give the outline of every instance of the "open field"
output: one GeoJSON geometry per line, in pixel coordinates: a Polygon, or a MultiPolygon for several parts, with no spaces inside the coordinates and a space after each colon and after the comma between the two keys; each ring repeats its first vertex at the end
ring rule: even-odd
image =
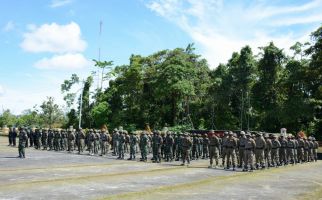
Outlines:
{"type": "Polygon", "coordinates": [[[257,171],[252,173],[226,171],[222,169],[207,169],[208,160],[193,161],[189,167],[181,167],[179,162],[157,164],[149,162],[145,163],[135,161],[117,160],[111,156],[103,157],[71,154],[60,152],[39,151],[32,148],[26,149],[26,159],[17,159],[17,148],[8,147],[6,137],[0,137],[0,199],[129,199],[256,199],[322,199],[322,162],[304,164],[257,171]]]}

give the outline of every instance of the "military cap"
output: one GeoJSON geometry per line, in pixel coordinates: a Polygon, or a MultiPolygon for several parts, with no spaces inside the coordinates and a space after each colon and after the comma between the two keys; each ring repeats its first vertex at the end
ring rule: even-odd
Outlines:
{"type": "Polygon", "coordinates": [[[242,131],[241,130],[240,135],[245,135],[245,133],[246,132],[242,131]]]}
{"type": "Polygon", "coordinates": [[[229,134],[231,137],[234,133],[231,131],[229,131],[229,134]]]}

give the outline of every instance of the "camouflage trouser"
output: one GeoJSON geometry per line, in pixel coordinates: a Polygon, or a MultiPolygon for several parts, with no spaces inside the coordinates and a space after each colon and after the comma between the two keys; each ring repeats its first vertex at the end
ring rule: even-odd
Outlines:
{"type": "Polygon", "coordinates": [[[26,157],[25,156],[25,146],[20,144],[18,146],[19,157],[22,158],[26,157]]]}
{"type": "Polygon", "coordinates": [[[182,156],[182,147],[179,145],[177,145],[176,150],[176,159],[180,159],[182,156]]]}
{"type": "Polygon", "coordinates": [[[142,160],[146,161],[147,159],[148,148],[149,147],[145,146],[140,148],[141,152],[141,156],[142,160]]]}
{"type": "Polygon", "coordinates": [[[154,145],[153,146],[153,159],[156,161],[161,161],[161,146],[157,144],[156,144],[154,145]]]}
{"type": "Polygon", "coordinates": [[[94,143],[93,145],[94,141],[90,141],[88,142],[89,154],[92,155],[94,154],[94,143]]]}
{"type": "Polygon", "coordinates": [[[105,141],[101,141],[101,146],[100,144],[101,148],[101,155],[106,155],[106,143],[108,142],[105,141]]]}
{"type": "Polygon", "coordinates": [[[199,158],[198,146],[197,145],[193,145],[192,150],[192,158],[197,159],[199,158]]]}
{"type": "Polygon", "coordinates": [[[63,150],[67,150],[68,146],[68,139],[67,138],[63,138],[62,141],[63,145],[62,143],[62,148],[63,150]]]}
{"type": "Polygon", "coordinates": [[[78,147],[78,151],[79,153],[83,152],[84,148],[85,143],[84,145],[85,142],[84,139],[80,139],[79,142],[78,147]]]}
{"type": "Polygon", "coordinates": [[[119,150],[118,148],[119,154],[119,158],[124,158],[124,144],[119,144],[119,150]]]}
{"type": "Polygon", "coordinates": [[[217,146],[209,146],[209,150],[210,164],[211,166],[213,163],[213,159],[215,159],[216,166],[218,165],[219,161],[218,162],[219,156],[219,151],[217,146]]]}
{"type": "Polygon", "coordinates": [[[304,153],[303,148],[298,148],[297,151],[297,161],[299,162],[303,162],[304,160],[304,153]]]}
{"type": "Polygon", "coordinates": [[[94,143],[94,154],[98,154],[99,146],[99,140],[95,140],[94,143]]]}
{"type": "Polygon", "coordinates": [[[68,151],[70,152],[74,150],[74,140],[68,140],[68,151]]]}
{"type": "Polygon", "coordinates": [[[226,160],[227,158],[226,162],[227,168],[230,168],[230,165],[231,163],[234,169],[236,165],[235,159],[236,159],[235,149],[233,148],[226,148],[226,160]],[[231,157],[231,161],[230,163],[230,159],[231,157]]]}
{"type": "Polygon", "coordinates": [[[130,145],[130,158],[134,158],[135,160],[136,154],[136,145],[130,145]]]}
{"type": "Polygon", "coordinates": [[[309,150],[308,149],[304,149],[304,161],[307,162],[309,161],[309,150]]]}
{"type": "Polygon", "coordinates": [[[287,148],[287,163],[294,163],[294,149],[292,148],[287,148]]]}
{"type": "Polygon", "coordinates": [[[53,148],[53,139],[51,138],[52,139],[48,139],[48,145],[50,150],[54,149],[53,148]]]}
{"type": "Polygon", "coordinates": [[[171,160],[172,162],[173,159],[172,146],[168,146],[168,144],[165,148],[165,158],[167,161],[171,160]]]}
{"type": "Polygon", "coordinates": [[[48,139],[44,138],[42,144],[43,142],[43,149],[47,149],[47,140],[48,139]]]}
{"type": "Polygon", "coordinates": [[[270,149],[266,149],[264,152],[264,158],[265,158],[264,162],[266,162],[268,168],[269,167],[271,166],[271,150],[270,149]]]}
{"type": "Polygon", "coordinates": [[[221,155],[222,159],[222,165],[224,168],[226,156],[226,147],[224,147],[223,146],[221,155]]]}
{"type": "Polygon", "coordinates": [[[285,165],[286,162],[286,158],[287,160],[286,155],[286,148],[280,148],[279,153],[280,164],[284,163],[285,165]]]}
{"type": "Polygon", "coordinates": [[[119,154],[118,147],[119,149],[118,145],[119,145],[118,141],[114,141],[113,144],[113,153],[114,155],[118,155],[119,154]]]}
{"type": "Polygon", "coordinates": [[[186,160],[189,165],[190,163],[190,155],[189,157],[190,153],[190,149],[187,147],[183,147],[182,150],[182,160],[184,165],[186,160]]]}
{"type": "Polygon", "coordinates": [[[308,155],[308,157],[309,161],[313,161],[314,160],[313,157],[313,153],[312,148],[309,148],[308,155]]]}
{"type": "Polygon", "coordinates": [[[255,149],[255,153],[256,163],[257,166],[265,166],[264,159],[264,150],[262,149],[255,149]]]}
{"type": "Polygon", "coordinates": [[[279,150],[277,147],[276,149],[272,149],[271,152],[271,159],[272,165],[277,166],[280,164],[279,155],[279,150]]]}
{"type": "Polygon", "coordinates": [[[244,164],[244,155],[245,149],[244,148],[240,148],[239,151],[238,156],[239,154],[239,166],[243,166],[244,164]]]}
{"type": "Polygon", "coordinates": [[[312,150],[313,157],[312,157],[314,161],[317,161],[317,150],[318,149],[314,148],[312,150]]]}
{"type": "Polygon", "coordinates": [[[249,165],[250,169],[253,169],[254,168],[253,163],[253,155],[254,157],[253,152],[252,150],[245,150],[244,153],[244,169],[246,169],[247,170],[249,165]]]}
{"type": "Polygon", "coordinates": [[[208,158],[209,155],[208,146],[204,145],[203,148],[203,154],[202,158],[205,159],[203,158],[208,158]]]}

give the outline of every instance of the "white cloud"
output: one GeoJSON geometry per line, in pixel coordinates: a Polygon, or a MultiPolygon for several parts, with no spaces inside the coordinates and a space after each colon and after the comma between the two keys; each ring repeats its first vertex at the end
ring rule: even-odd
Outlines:
{"type": "Polygon", "coordinates": [[[52,0],[50,6],[51,8],[55,8],[64,6],[69,4],[72,3],[72,0],[52,0]]]}
{"type": "Polygon", "coordinates": [[[68,54],[58,55],[54,55],[53,57],[49,58],[44,58],[38,61],[34,64],[35,67],[41,69],[49,69],[70,70],[81,69],[90,66],[91,62],[86,59],[82,54],[78,53],[73,54],[71,53],[66,53],[68,54]]]}
{"type": "Polygon", "coordinates": [[[65,25],[61,25],[54,23],[48,24],[44,24],[39,27],[32,25],[28,25],[29,32],[23,34],[24,39],[20,45],[25,51],[30,52],[36,53],[43,52],[60,53],[73,52],[81,52],[85,50],[87,45],[85,41],[81,37],[81,31],[79,26],[75,21],[65,25]]]}
{"type": "Polygon", "coordinates": [[[313,25],[318,26],[322,18],[320,12],[322,8],[322,0],[314,0],[304,4],[293,4],[285,6],[277,5],[272,5],[269,0],[253,0],[249,2],[241,1],[232,3],[221,0],[152,0],[146,5],[150,10],[163,17],[175,24],[188,34],[196,44],[200,46],[203,55],[209,62],[212,68],[216,67],[220,63],[226,63],[234,51],[239,51],[242,46],[250,45],[255,53],[259,50],[257,47],[267,45],[271,40],[280,48],[287,49],[297,41],[309,40],[308,36],[312,29],[313,25]],[[311,25],[304,27],[299,27],[295,30],[292,30],[292,26],[311,25]]]}
{"type": "Polygon", "coordinates": [[[4,87],[1,85],[0,86],[0,97],[4,95],[5,93],[4,87]]]}
{"type": "Polygon", "coordinates": [[[3,31],[6,32],[8,32],[14,30],[15,26],[14,22],[12,21],[8,21],[6,25],[3,27],[3,31]]]}

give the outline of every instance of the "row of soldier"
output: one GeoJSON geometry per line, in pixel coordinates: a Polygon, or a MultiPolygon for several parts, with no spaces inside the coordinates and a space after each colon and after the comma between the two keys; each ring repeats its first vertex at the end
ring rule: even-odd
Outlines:
{"type": "Polygon", "coordinates": [[[222,165],[225,169],[234,169],[237,167],[241,168],[245,171],[262,168],[307,162],[316,161],[318,144],[314,138],[310,138],[301,137],[295,138],[290,135],[286,138],[282,136],[271,135],[259,133],[255,135],[241,131],[239,137],[233,132],[225,132],[223,137],[219,137],[212,131],[208,134],[197,134],[164,132],[156,131],[152,134],[144,130],[139,136],[134,132],[128,133],[127,131],[115,129],[111,135],[104,127],[102,130],[95,130],[91,129],[86,133],[81,129],[77,131],[69,129],[69,130],[48,129],[25,130],[27,138],[25,146],[28,147],[28,139],[29,141],[29,146],[33,146],[37,149],[63,151],[73,152],[76,148],[79,154],[86,150],[92,155],[106,155],[111,148],[113,155],[120,159],[124,159],[124,154],[129,153],[129,160],[136,159],[136,153],[141,152],[141,161],[147,161],[147,155],[152,152],[154,162],[182,160],[184,165],[190,163],[190,160],[206,159],[210,158],[210,167],[219,166],[219,159],[221,159],[222,165]]]}

